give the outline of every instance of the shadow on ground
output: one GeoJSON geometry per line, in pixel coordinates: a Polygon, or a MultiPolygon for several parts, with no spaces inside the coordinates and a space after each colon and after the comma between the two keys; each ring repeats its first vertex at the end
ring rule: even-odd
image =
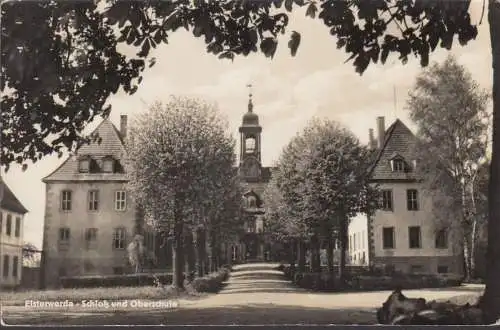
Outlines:
{"type": "Polygon", "coordinates": [[[260,305],[245,305],[229,307],[175,310],[146,312],[102,313],[98,315],[66,315],[62,314],[42,315],[31,315],[27,314],[20,318],[10,317],[4,314],[4,322],[8,325],[43,325],[47,326],[58,325],[167,325],[230,325],[234,324],[243,325],[281,325],[308,324],[312,325],[345,324],[353,324],[368,325],[377,323],[374,310],[347,309],[337,310],[291,306],[277,306],[266,304],[260,305]]]}

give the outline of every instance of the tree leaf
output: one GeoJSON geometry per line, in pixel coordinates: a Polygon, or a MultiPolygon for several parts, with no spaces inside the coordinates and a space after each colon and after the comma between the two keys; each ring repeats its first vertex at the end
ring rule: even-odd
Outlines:
{"type": "Polygon", "coordinates": [[[292,56],[295,56],[298,48],[300,44],[301,39],[301,35],[297,32],[296,31],[292,31],[291,37],[288,43],[288,46],[290,49],[292,56]]]}
{"type": "Polygon", "coordinates": [[[262,40],[260,46],[261,50],[265,55],[267,57],[273,58],[277,48],[277,41],[276,39],[271,37],[267,37],[262,40]]]}

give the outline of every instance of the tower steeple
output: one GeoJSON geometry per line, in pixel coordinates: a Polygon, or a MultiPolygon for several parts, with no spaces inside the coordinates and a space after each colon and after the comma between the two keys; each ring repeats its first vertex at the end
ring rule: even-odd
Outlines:
{"type": "Polygon", "coordinates": [[[253,112],[253,108],[252,95],[253,97],[252,92],[252,84],[248,84],[247,86],[249,89],[249,95],[248,108],[248,112],[251,113],[253,112]]]}
{"type": "Polygon", "coordinates": [[[262,128],[259,124],[259,118],[257,114],[253,112],[254,105],[252,98],[252,84],[248,84],[249,91],[248,110],[243,116],[242,120],[242,124],[239,129],[240,135],[240,164],[244,164],[254,169],[250,171],[253,174],[260,173],[256,175],[260,176],[261,150],[261,136],[262,128]]]}

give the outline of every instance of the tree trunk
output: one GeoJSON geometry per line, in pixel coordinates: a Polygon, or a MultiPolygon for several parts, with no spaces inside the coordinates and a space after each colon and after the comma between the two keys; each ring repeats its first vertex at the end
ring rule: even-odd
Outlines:
{"type": "Polygon", "coordinates": [[[321,272],[320,250],[320,243],[319,238],[316,234],[311,237],[311,259],[310,263],[311,269],[312,272],[317,273],[321,272]]]}
{"type": "Polygon", "coordinates": [[[463,246],[464,264],[465,269],[464,270],[464,274],[465,280],[466,282],[470,280],[471,278],[471,259],[470,246],[471,246],[469,238],[467,233],[464,234],[463,242],[463,246]]]}
{"type": "Polygon", "coordinates": [[[211,231],[210,236],[210,259],[211,271],[213,272],[217,271],[217,254],[218,256],[217,249],[217,240],[216,233],[213,231],[211,231]]]}
{"type": "Polygon", "coordinates": [[[184,244],[185,242],[186,264],[186,274],[190,280],[191,278],[192,280],[192,275],[194,275],[196,270],[196,260],[194,244],[193,239],[193,234],[191,230],[192,229],[190,229],[185,232],[185,237],[184,244]]]}
{"type": "Polygon", "coordinates": [[[489,0],[489,7],[488,18],[490,29],[493,65],[493,124],[492,157],[490,167],[489,194],[488,199],[489,208],[488,231],[487,262],[486,287],[483,302],[483,310],[485,313],[485,321],[489,323],[495,322],[500,316],[500,275],[500,164],[500,0],[489,0]]]}
{"type": "Polygon", "coordinates": [[[333,260],[334,256],[334,238],[331,236],[333,235],[329,235],[327,242],[327,266],[329,274],[334,272],[334,264],[333,260]]]}
{"type": "Polygon", "coordinates": [[[296,261],[296,255],[295,250],[296,244],[295,240],[293,240],[288,243],[288,259],[291,268],[294,268],[296,261]]]}
{"type": "Polygon", "coordinates": [[[301,239],[300,238],[297,242],[298,256],[297,265],[298,263],[298,271],[301,272],[305,272],[306,256],[306,247],[305,242],[301,239]]]}
{"type": "Polygon", "coordinates": [[[473,221],[473,224],[471,236],[471,240],[470,261],[470,270],[471,278],[476,278],[476,259],[475,261],[476,255],[477,234],[477,218],[475,217],[473,221]]]}
{"type": "Polygon", "coordinates": [[[183,275],[184,265],[183,240],[183,224],[182,219],[178,216],[176,216],[174,222],[175,220],[174,231],[174,239],[172,253],[173,270],[173,274],[172,285],[177,288],[183,288],[184,277],[183,275]]]}
{"type": "Polygon", "coordinates": [[[346,215],[342,215],[339,226],[340,242],[341,253],[340,254],[339,277],[339,281],[341,285],[344,285],[346,281],[346,258],[348,243],[348,218],[346,215]]]}
{"type": "Polygon", "coordinates": [[[196,257],[197,270],[198,274],[199,277],[203,277],[205,273],[205,240],[205,233],[203,229],[201,228],[197,228],[196,235],[197,235],[196,246],[197,250],[196,257]]]}

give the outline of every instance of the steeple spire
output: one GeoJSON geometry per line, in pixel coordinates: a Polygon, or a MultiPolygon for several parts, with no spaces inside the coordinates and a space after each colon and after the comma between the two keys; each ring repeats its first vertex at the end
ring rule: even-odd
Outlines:
{"type": "Polygon", "coordinates": [[[248,108],[248,112],[253,112],[252,94],[252,84],[247,84],[247,86],[249,89],[249,97],[248,108]]]}

